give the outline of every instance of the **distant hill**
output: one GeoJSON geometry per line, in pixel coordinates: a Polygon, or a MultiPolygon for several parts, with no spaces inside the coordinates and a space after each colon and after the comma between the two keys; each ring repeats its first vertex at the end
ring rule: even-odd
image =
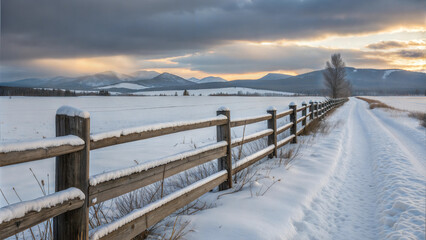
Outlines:
{"type": "Polygon", "coordinates": [[[187,80],[195,83],[199,81],[200,81],[200,79],[193,77],[189,78],[187,80]]]}
{"type": "MultiPolygon", "coordinates": [[[[425,73],[391,69],[380,70],[374,69],[358,69],[347,67],[346,72],[347,79],[351,82],[354,94],[368,94],[372,95],[377,94],[405,94],[424,93],[426,88],[426,75],[425,73]]],[[[323,81],[322,70],[311,72],[290,77],[283,80],[239,80],[217,83],[210,83],[191,85],[184,88],[174,87],[173,89],[179,90],[188,89],[206,89],[215,88],[238,87],[243,87],[259,89],[308,94],[325,94],[325,89],[323,81]]],[[[149,90],[168,90],[173,88],[155,88],[149,90]]]]}
{"type": "MultiPolygon", "coordinates": [[[[323,81],[322,70],[311,72],[293,76],[283,74],[271,73],[257,80],[238,80],[230,81],[217,77],[209,77],[201,79],[194,78],[186,79],[176,75],[168,73],[164,73],[160,74],[154,71],[139,71],[129,75],[116,73],[111,71],[105,72],[73,78],[60,76],[52,78],[30,78],[12,82],[6,82],[0,83],[1,86],[66,89],[75,90],[92,90],[107,89],[114,91],[125,93],[131,93],[136,91],[201,89],[241,87],[268,90],[299,93],[310,94],[324,94],[325,90],[323,81]],[[145,78],[155,76],[148,79],[145,78]]],[[[414,72],[396,69],[359,69],[348,67],[346,69],[346,77],[351,83],[355,94],[373,95],[376,94],[393,94],[424,93],[426,88],[426,73],[414,72]]]]}
{"type": "Polygon", "coordinates": [[[257,79],[260,80],[275,80],[286,79],[293,76],[291,76],[291,75],[275,73],[268,73],[267,75],[263,76],[264,77],[257,79]]]}
{"type": "Polygon", "coordinates": [[[219,82],[226,82],[228,81],[220,77],[208,76],[210,77],[207,77],[203,78],[196,82],[200,84],[202,83],[206,83],[219,82]]]}
{"type": "Polygon", "coordinates": [[[133,80],[150,79],[151,79],[160,75],[161,74],[155,71],[146,71],[142,70],[144,71],[137,71],[132,73],[131,75],[133,79],[133,80]]]}
{"type": "Polygon", "coordinates": [[[165,72],[151,79],[145,80],[139,80],[135,82],[135,83],[148,87],[161,87],[176,86],[189,85],[194,84],[194,83],[183,78],[179,76],[165,72]]]}

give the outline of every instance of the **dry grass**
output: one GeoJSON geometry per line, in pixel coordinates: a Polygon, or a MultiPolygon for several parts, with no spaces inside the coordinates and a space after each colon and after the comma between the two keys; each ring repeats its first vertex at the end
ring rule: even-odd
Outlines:
{"type": "Polygon", "coordinates": [[[361,97],[357,97],[357,98],[367,102],[369,105],[369,107],[370,109],[381,108],[389,110],[391,110],[399,112],[408,112],[408,116],[419,120],[421,126],[426,127],[426,113],[403,110],[395,108],[377,100],[361,97]]]}
{"type": "Polygon", "coordinates": [[[419,120],[420,121],[420,125],[426,128],[426,113],[416,112],[410,112],[408,115],[408,116],[419,120]]]}
{"type": "Polygon", "coordinates": [[[397,109],[384,103],[377,100],[370,99],[362,97],[355,97],[357,98],[367,102],[369,104],[369,108],[371,109],[380,108],[394,110],[400,110],[398,109],[397,109]]]}

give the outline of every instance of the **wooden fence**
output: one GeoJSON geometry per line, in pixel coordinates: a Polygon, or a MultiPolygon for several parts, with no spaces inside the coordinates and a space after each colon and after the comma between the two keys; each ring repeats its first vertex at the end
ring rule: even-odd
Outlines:
{"type": "Polygon", "coordinates": [[[48,158],[56,156],[55,193],[36,199],[6,206],[0,209],[0,239],[6,238],[54,217],[54,238],[59,240],[72,239],[131,239],[174,212],[200,197],[200,196],[218,186],[221,191],[232,187],[232,176],[256,162],[268,156],[271,158],[278,155],[276,150],[289,143],[297,143],[297,138],[312,121],[322,116],[328,111],[345,102],[345,99],[330,99],[323,102],[313,102],[305,103],[299,108],[293,103],[289,104],[289,109],[279,113],[275,108],[269,108],[265,115],[231,121],[230,110],[226,108],[220,108],[217,112],[217,117],[198,121],[161,124],[98,134],[90,134],[90,114],[67,106],[58,109],[56,116],[56,138],[30,142],[24,142],[0,146],[0,167],[48,158]],[[184,131],[204,128],[213,126],[217,127],[217,143],[173,156],[151,163],[113,172],[89,176],[89,159],[91,150],[184,131]],[[140,209],[134,211],[111,223],[103,225],[89,231],[89,207],[151,184],[216,159],[218,160],[218,172],[206,178],[192,184],[140,209]],[[242,159],[232,164],[231,152],[233,148],[268,136],[268,147],[242,159]],[[255,123],[267,120],[268,129],[241,138],[231,139],[231,128],[255,123]],[[277,120],[287,116],[291,117],[290,122],[282,126],[277,126],[277,120]],[[277,135],[289,129],[291,135],[278,142],[277,135]]]}

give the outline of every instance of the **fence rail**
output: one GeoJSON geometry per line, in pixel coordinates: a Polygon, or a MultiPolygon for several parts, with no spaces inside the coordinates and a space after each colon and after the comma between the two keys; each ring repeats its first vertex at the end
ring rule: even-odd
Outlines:
{"type": "Polygon", "coordinates": [[[217,117],[197,121],[166,123],[90,135],[90,114],[70,107],[61,107],[56,113],[56,138],[30,142],[0,145],[0,167],[53,157],[56,157],[55,193],[41,198],[0,208],[0,238],[9,237],[53,217],[54,221],[54,239],[114,239],[118,237],[122,239],[131,239],[174,212],[195,200],[217,186],[221,191],[232,187],[232,176],[237,173],[266,157],[272,158],[277,155],[277,150],[289,143],[297,143],[297,136],[301,134],[312,121],[323,116],[328,111],[344,103],[346,99],[329,99],[323,102],[302,103],[302,107],[297,108],[296,104],[291,103],[288,110],[277,113],[276,108],[269,108],[264,115],[230,121],[230,109],[222,108],[218,110],[217,117]],[[89,166],[90,150],[191,130],[214,126],[217,130],[217,143],[161,159],[155,162],[96,175],[89,176],[89,166]],[[172,176],[215,159],[218,161],[218,172],[169,195],[140,209],[134,211],[112,222],[98,227],[89,231],[88,219],[89,215],[89,207],[122,195],[172,176]],[[263,149],[232,164],[232,148],[266,137],[268,138],[268,146],[263,149]],[[231,128],[262,122],[267,121],[267,129],[239,138],[231,139],[231,128]],[[48,206],[40,210],[37,206],[48,199],[57,199],[57,195],[67,193],[68,189],[78,190],[79,197],[69,196],[56,204],[48,206]],[[10,216],[10,213],[20,207],[31,210],[22,215],[10,216]],[[278,119],[290,116],[290,122],[281,126],[277,126],[278,119]],[[277,136],[290,129],[290,135],[279,141],[277,136]]]}

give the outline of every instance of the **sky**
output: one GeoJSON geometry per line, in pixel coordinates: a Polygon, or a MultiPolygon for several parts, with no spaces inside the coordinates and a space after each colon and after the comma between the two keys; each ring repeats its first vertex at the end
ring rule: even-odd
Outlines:
{"type": "Polygon", "coordinates": [[[420,0],[202,0],[75,0],[71,1],[59,0],[1,0],[0,81],[9,81],[31,77],[78,76],[106,71],[114,71],[127,74],[141,70],[173,73],[186,78],[193,77],[219,76],[229,80],[258,78],[270,72],[294,75],[324,68],[326,62],[333,53],[340,53],[347,66],[359,68],[400,69],[426,72],[426,0],[420,0]]]}

